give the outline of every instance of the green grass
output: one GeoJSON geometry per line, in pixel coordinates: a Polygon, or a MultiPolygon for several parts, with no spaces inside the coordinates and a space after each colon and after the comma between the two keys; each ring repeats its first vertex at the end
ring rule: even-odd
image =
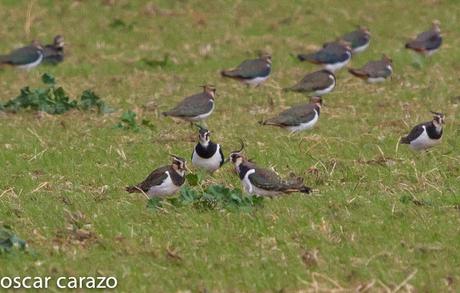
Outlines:
{"type": "MultiPolygon", "coordinates": [[[[0,70],[0,99],[4,101],[17,96],[22,86],[40,86],[40,76],[46,72],[54,75],[71,97],[76,99],[84,89],[92,89],[117,112],[106,115],[74,111],[59,116],[39,115],[35,113],[0,114],[0,223],[10,225],[18,236],[28,242],[28,251],[0,255],[0,276],[68,276],[109,275],[118,277],[120,292],[171,292],[187,290],[236,291],[316,290],[351,289],[367,285],[373,290],[398,289],[424,291],[460,291],[460,155],[459,84],[460,55],[457,17],[460,11],[457,1],[292,1],[155,1],[156,5],[135,1],[38,1],[4,1],[0,2],[1,34],[0,52],[6,52],[35,38],[50,41],[55,34],[63,34],[66,40],[68,57],[60,66],[42,66],[29,73],[6,68],[0,70]],[[239,137],[246,141],[246,154],[264,166],[274,166],[282,175],[294,171],[316,190],[312,196],[294,195],[264,201],[264,206],[251,212],[207,211],[169,207],[159,213],[147,208],[144,196],[126,194],[123,187],[141,180],[154,168],[169,162],[168,152],[189,158],[197,135],[186,123],[178,123],[158,115],[185,96],[199,91],[198,85],[206,82],[217,85],[217,109],[207,122],[215,141],[222,144],[226,153],[239,147],[239,137]],[[354,67],[386,53],[393,58],[395,73],[391,81],[378,85],[367,85],[343,71],[339,72],[336,90],[325,98],[325,105],[318,127],[311,131],[291,136],[279,129],[259,126],[256,122],[306,98],[300,95],[283,93],[280,88],[290,85],[317,67],[296,61],[290,54],[305,51],[354,28],[358,24],[368,25],[373,35],[371,47],[352,61],[354,67]],[[264,86],[252,89],[219,77],[219,69],[237,65],[243,59],[253,57],[260,51],[269,51],[273,57],[273,76],[264,86]],[[396,142],[416,124],[430,119],[429,109],[446,113],[445,137],[442,144],[428,153],[414,153],[396,142]],[[429,60],[419,59],[403,48],[404,40],[429,26],[432,19],[439,19],[445,36],[443,48],[429,60]],[[138,117],[151,120],[156,128],[134,132],[114,128],[123,112],[134,110],[138,117]],[[164,68],[151,68],[138,60],[162,60],[167,53],[172,61],[164,68]],[[69,227],[82,227],[90,235],[78,236],[69,227]],[[117,18],[126,25],[111,26],[117,18]],[[143,107],[153,102],[158,108],[143,107]]],[[[227,165],[204,183],[240,187],[238,179],[227,165]]]]}

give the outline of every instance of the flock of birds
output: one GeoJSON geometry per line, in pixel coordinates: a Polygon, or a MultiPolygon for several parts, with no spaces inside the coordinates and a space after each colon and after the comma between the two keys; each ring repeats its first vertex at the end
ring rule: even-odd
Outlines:
{"type": "MultiPolygon", "coordinates": [[[[304,185],[302,177],[295,177],[285,180],[272,170],[258,166],[243,155],[244,142],[239,150],[231,152],[226,160],[220,145],[210,140],[211,131],[196,123],[204,120],[211,115],[215,107],[216,88],[211,85],[203,85],[203,92],[187,97],[170,110],[161,114],[190,122],[198,128],[198,142],[193,150],[191,161],[194,166],[211,173],[219,169],[225,162],[230,161],[239,177],[245,191],[249,194],[264,196],[271,196],[294,192],[311,193],[311,188],[304,185]]],[[[299,60],[321,65],[323,69],[306,75],[296,84],[284,90],[311,94],[310,102],[293,106],[274,117],[261,121],[261,125],[272,125],[296,132],[312,128],[318,122],[322,103],[322,96],[332,91],[336,85],[336,78],[334,72],[346,66],[354,55],[364,51],[369,47],[371,35],[367,28],[361,27],[356,30],[342,36],[335,41],[326,43],[316,52],[297,55],[299,60]]],[[[139,192],[151,197],[161,197],[175,194],[185,182],[185,175],[188,170],[185,159],[172,154],[172,164],[155,169],[143,182],[126,188],[129,193],[139,192]]],[[[44,62],[60,63],[64,57],[64,44],[62,36],[56,36],[52,44],[43,46],[35,40],[31,45],[14,50],[9,54],[0,56],[0,64],[6,64],[25,69],[30,69],[44,62]]],[[[444,113],[433,112],[433,120],[415,126],[408,135],[400,139],[400,144],[408,144],[413,150],[425,150],[438,144],[442,138],[444,119],[444,113]]],[[[256,59],[246,60],[234,69],[221,71],[222,76],[238,80],[250,86],[258,86],[267,80],[271,73],[272,57],[266,53],[256,59]]],[[[370,61],[361,68],[353,68],[347,69],[351,74],[370,83],[382,82],[391,77],[393,71],[391,58],[383,54],[382,60],[370,61]]],[[[442,38],[438,21],[434,21],[430,30],[421,33],[406,43],[405,47],[426,56],[432,55],[442,45],[442,38]]]]}

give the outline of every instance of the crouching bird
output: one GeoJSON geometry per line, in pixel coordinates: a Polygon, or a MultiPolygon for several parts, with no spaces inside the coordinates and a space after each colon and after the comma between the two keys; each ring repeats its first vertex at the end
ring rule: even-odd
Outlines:
{"type": "Polygon", "coordinates": [[[305,75],[298,83],[291,87],[285,88],[284,91],[290,91],[302,93],[313,93],[314,96],[321,96],[330,92],[335,88],[336,84],[336,78],[334,74],[330,71],[325,69],[317,71],[305,75]]]}
{"type": "Polygon", "coordinates": [[[405,44],[405,48],[410,49],[425,56],[429,56],[436,52],[441,46],[443,40],[441,34],[440,25],[440,21],[434,20],[432,26],[430,30],[418,34],[416,38],[409,41],[405,44]]]}
{"type": "Polygon", "coordinates": [[[34,41],[31,45],[19,48],[12,51],[8,54],[4,55],[0,55],[0,65],[9,65],[13,66],[17,68],[29,70],[41,64],[43,60],[44,56],[44,50],[38,41],[34,41]]]}
{"type": "Polygon", "coordinates": [[[401,144],[409,144],[410,147],[415,150],[425,150],[434,146],[440,143],[442,138],[443,130],[444,118],[444,114],[436,112],[430,111],[433,115],[433,120],[428,122],[422,123],[415,126],[407,136],[401,138],[400,141],[401,144]]]}
{"type": "Polygon", "coordinates": [[[182,158],[172,155],[172,164],[155,169],[143,182],[126,188],[126,192],[133,193],[137,192],[146,194],[149,198],[156,197],[162,197],[175,194],[185,182],[185,174],[188,169],[186,165],[186,161],[182,158]]]}
{"type": "Polygon", "coordinates": [[[280,113],[276,116],[267,120],[259,121],[260,124],[265,125],[271,125],[283,128],[288,130],[292,132],[296,132],[306,130],[313,128],[319,119],[321,106],[322,106],[322,97],[310,97],[310,103],[307,103],[295,105],[288,109],[280,113]]]}
{"type": "Polygon", "coordinates": [[[300,54],[297,56],[300,61],[307,61],[311,63],[323,65],[325,69],[334,72],[342,68],[348,64],[352,56],[350,44],[348,42],[341,40],[324,44],[322,48],[314,53],[304,54],[300,54]]]}
{"type": "Polygon", "coordinates": [[[388,55],[383,54],[382,59],[375,61],[370,61],[365,65],[361,68],[357,69],[352,68],[348,69],[351,74],[364,80],[370,83],[376,83],[384,81],[391,76],[393,72],[392,63],[392,59],[387,56],[388,55]]]}
{"type": "Polygon", "coordinates": [[[224,164],[225,159],[220,144],[213,143],[210,139],[211,132],[205,128],[199,125],[195,125],[199,128],[199,141],[195,147],[192,154],[192,164],[197,167],[205,170],[211,173],[215,172],[218,169],[224,164]]]}
{"type": "Polygon", "coordinates": [[[43,62],[49,63],[52,64],[56,64],[62,62],[64,59],[64,40],[63,36],[59,35],[58,35],[54,37],[53,42],[52,44],[49,44],[44,47],[44,58],[43,62]]]}
{"type": "Polygon", "coordinates": [[[257,86],[264,82],[269,78],[271,71],[271,65],[272,63],[271,56],[267,54],[263,54],[260,58],[256,59],[246,60],[244,61],[234,69],[228,70],[222,70],[220,74],[224,77],[227,77],[239,80],[248,85],[257,86]]]}
{"type": "Polygon", "coordinates": [[[240,150],[231,152],[229,159],[234,164],[235,170],[239,176],[244,189],[249,194],[263,196],[268,196],[270,197],[283,194],[287,194],[296,192],[305,193],[311,193],[311,188],[304,185],[302,178],[295,178],[291,180],[283,180],[273,171],[256,166],[253,162],[248,161],[241,153],[244,148],[243,142],[240,150]]]}
{"type": "Polygon", "coordinates": [[[190,96],[185,98],[172,109],[168,111],[161,113],[165,116],[169,116],[187,121],[193,122],[205,120],[207,118],[211,115],[215,107],[215,102],[216,88],[211,85],[203,85],[203,92],[190,96]]]}

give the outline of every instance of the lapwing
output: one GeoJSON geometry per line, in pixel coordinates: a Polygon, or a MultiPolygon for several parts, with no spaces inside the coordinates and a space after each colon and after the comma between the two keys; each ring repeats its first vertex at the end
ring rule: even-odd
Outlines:
{"type": "Polygon", "coordinates": [[[349,33],[345,34],[341,36],[341,39],[351,44],[352,53],[354,54],[363,52],[364,51],[369,47],[371,36],[370,31],[365,27],[359,27],[358,29],[349,33]]]}
{"type": "Polygon", "coordinates": [[[227,70],[222,70],[221,73],[222,76],[236,79],[241,81],[248,85],[257,86],[264,82],[269,78],[271,71],[272,60],[270,55],[264,53],[260,58],[256,59],[246,60],[239,65],[235,69],[227,70]]]}
{"type": "Polygon", "coordinates": [[[44,47],[44,58],[43,62],[51,63],[52,64],[56,64],[62,62],[64,59],[64,38],[60,35],[54,36],[53,43],[49,44],[44,47]]]}
{"type": "Polygon", "coordinates": [[[336,84],[336,78],[334,74],[330,71],[325,69],[318,71],[305,75],[302,80],[293,86],[283,90],[304,93],[311,93],[315,96],[321,96],[330,92],[335,88],[336,84]]]}
{"type": "Polygon", "coordinates": [[[42,46],[37,41],[33,41],[31,45],[19,48],[14,50],[6,55],[0,55],[0,65],[10,65],[22,69],[28,70],[33,68],[39,65],[43,61],[44,55],[44,50],[42,46]]]}
{"type": "Polygon", "coordinates": [[[408,135],[400,139],[400,144],[409,144],[412,149],[417,150],[425,150],[434,146],[440,143],[442,138],[443,130],[444,118],[445,118],[444,114],[436,112],[431,112],[433,115],[433,120],[428,122],[422,123],[414,127],[408,135]]]}
{"type": "Polygon", "coordinates": [[[203,85],[203,92],[190,96],[185,98],[171,110],[161,113],[165,116],[169,116],[191,122],[201,121],[209,117],[212,113],[215,107],[215,98],[216,90],[214,86],[210,85],[203,85]]]}
{"type": "Polygon", "coordinates": [[[442,44],[443,39],[442,39],[440,27],[440,21],[434,21],[430,30],[418,34],[416,38],[407,42],[405,46],[407,48],[424,55],[429,56],[436,52],[442,44]]]}
{"type": "Polygon", "coordinates": [[[185,182],[185,175],[187,170],[186,161],[182,158],[172,155],[172,164],[155,169],[143,182],[126,188],[126,192],[133,193],[137,192],[146,194],[149,198],[156,197],[162,197],[175,194],[185,182]]]}
{"type": "Polygon", "coordinates": [[[388,57],[388,56],[384,54],[381,60],[375,61],[371,61],[366,64],[361,68],[357,69],[350,68],[348,71],[352,74],[370,83],[375,83],[384,81],[391,76],[393,72],[392,63],[392,59],[388,57]]]}
{"type": "Polygon", "coordinates": [[[261,168],[252,162],[249,161],[243,156],[242,151],[244,147],[242,143],[241,149],[230,154],[229,160],[233,163],[244,189],[248,194],[262,196],[270,196],[268,197],[296,192],[305,193],[311,193],[311,188],[304,185],[302,177],[289,180],[283,180],[272,170],[261,168]]]}
{"type": "Polygon", "coordinates": [[[211,173],[215,172],[218,169],[224,164],[225,158],[223,154],[220,144],[213,143],[210,139],[211,132],[205,128],[199,125],[196,126],[199,128],[199,142],[195,147],[192,154],[192,164],[197,167],[205,170],[211,173]]]}
{"type": "Polygon", "coordinates": [[[322,105],[322,101],[321,97],[313,97],[310,99],[310,103],[296,105],[282,112],[275,117],[259,122],[263,125],[271,125],[276,126],[287,129],[292,132],[296,132],[313,128],[316,123],[318,122],[320,114],[320,110],[322,105]]]}
{"type": "Polygon", "coordinates": [[[299,54],[297,58],[301,61],[307,61],[315,64],[319,64],[323,65],[325,69],[334,72],[340,69],[348,64],[351,59],[352,54],[351,49],[349,43],[342,40],[337,41],[324,44],[322,48],[315,53],[305,54],[299,54]]]}

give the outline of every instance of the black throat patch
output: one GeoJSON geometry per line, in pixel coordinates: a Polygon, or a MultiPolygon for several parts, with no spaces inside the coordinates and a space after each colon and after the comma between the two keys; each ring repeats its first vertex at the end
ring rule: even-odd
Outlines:
{"type": "Polygon", "coordinates": [[[211,158],[216,152],[217,148],[217,144],[213,143],[214,142],[209,141],[208,145],[206,148],[204,147],[199,143],[196,145],[195,150],[198,156],[202,158],[207,159],[211,158]]]}

